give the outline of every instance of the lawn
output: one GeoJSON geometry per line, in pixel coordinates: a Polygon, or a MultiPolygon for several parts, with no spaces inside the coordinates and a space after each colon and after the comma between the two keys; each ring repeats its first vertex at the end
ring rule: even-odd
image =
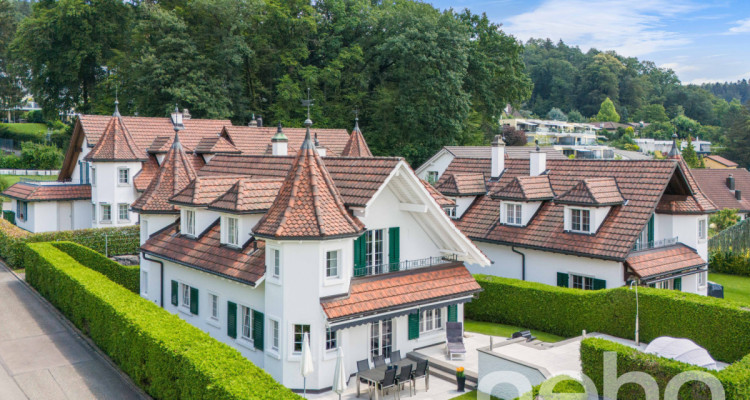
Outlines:
{"type": "MultiPolygon", "coordinates": [[[[476,391],[467,392],[463,394],[453,398],[450,400],[476,400],[477,398],[477,391],[475,390],[476,391]]],[[[499,399],[493,396],[490,398],[493,400],[499,400],[499,399]]]]}
{"type": "MultiPolygon", "coordinates": [[[[518,331],[529,330],[527,329],[509,325],[469,320],[465,320],[465,331],[471,332],[475,332],[493,336],[508,337],[512,336],[512,334],[518,331]]],[[[532,335],[536,336],[541,341],[552,343],[561,341],[567,338],[548,333],[532,330],[531,331],[532,335]]]]}
{"type": "Polygon", "coordinates": [[[725,298],[743,303],[750,304],[750,277],[741,276],[717,273],[709,273],[709,280],[716,283],[723,285],[725,298]]]}
{"type": "Polygon", "coordinates": [[[41,136],[47,134],[47,125],[42,123],[0,123],[0,132],[5,131],[12,133],[24,135],[36,135],[41,136]]]}

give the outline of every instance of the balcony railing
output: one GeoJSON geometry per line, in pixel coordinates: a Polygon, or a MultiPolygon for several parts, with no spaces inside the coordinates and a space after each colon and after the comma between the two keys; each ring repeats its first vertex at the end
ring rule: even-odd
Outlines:
{"type": "Polygon", "coordinates": [[[633,251],[639,251],[651,249],[656,248],[664,247],[676,244],[678,241],[678,237],[673,237],[671,238],[667,238],[659,240],[647,242],[643,242],[637,241],[633,251]]]}
{"type": "Polygon", "coordinates": [[[449,255],[447,256],[435,257],[413,260],[408,260],[395,263],[386,263],[378,265],[372,265],[354,268],[354,277],[385,274],[392,272],[404,271],[409,270],[443,264],[459,261],[457,255],[449,255]]]}

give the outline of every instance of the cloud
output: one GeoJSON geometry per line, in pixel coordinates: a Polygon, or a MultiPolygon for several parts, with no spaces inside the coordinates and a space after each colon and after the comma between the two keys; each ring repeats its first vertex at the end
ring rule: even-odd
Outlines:
{"type": "Polygon", "coordinates": [[[748,19],[736,21],[735,26],[729,29],[728,34],[735,34],[746,33],[750,32],[750,18],[748,18],[748,19]]]}
{"type": "Polygon", "coordinates": [[[504,30],[523,40],[530,38],[549,38],[555,41],[561,39],[566,42],[578,45],[585,51],[591,48],[614,50],[626,56],[640,56],[691,43],[686,35],[664,29],[668,20],[701,9],[701,5],[671,0],[638,1],[620,0],[611,1],[561,0],[546,0],[535,9],[509,18],[504,25],[504,30]]]}
{"type": "Polygon", "coordinates": [[[716,82],[720,83],[727,82],[733,82],[738,81],[744,79],[750,79],[750,70],[748,72],[720,79],[712,78],[697,78],[693,79],[685,83],[699,85],[705,83],[712,83],[716,82]]]}

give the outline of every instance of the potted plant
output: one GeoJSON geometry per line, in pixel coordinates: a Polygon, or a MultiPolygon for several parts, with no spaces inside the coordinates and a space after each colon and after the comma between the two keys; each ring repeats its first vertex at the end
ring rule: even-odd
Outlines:
{"type": "Polygon", "coordinates": [[[458,367],[456,370],[457,387],[457,391],[460,392],[464,392],[465,390],[465,385],[466,379],[464,367],[458,367]]]}

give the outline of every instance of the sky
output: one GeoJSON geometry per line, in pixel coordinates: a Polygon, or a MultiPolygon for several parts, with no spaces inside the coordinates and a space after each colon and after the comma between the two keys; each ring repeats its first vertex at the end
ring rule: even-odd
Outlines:
{"type": "Polygon", "coordinates": [[[592,48],[615,51],[620,54],[654,62],[659,66],[674,70],[683,83],[724,82],[750,78],[750,0],[562,0],[423,0],[440,9],[452,8],[456,10],[469,9],[474,13],[486,13],[492,22],[500,23],[504,31],[525,42],[530,38],[549,38],[555,41],[562,39],[566,44],[578,46],[585,52],[592,48]]]}

